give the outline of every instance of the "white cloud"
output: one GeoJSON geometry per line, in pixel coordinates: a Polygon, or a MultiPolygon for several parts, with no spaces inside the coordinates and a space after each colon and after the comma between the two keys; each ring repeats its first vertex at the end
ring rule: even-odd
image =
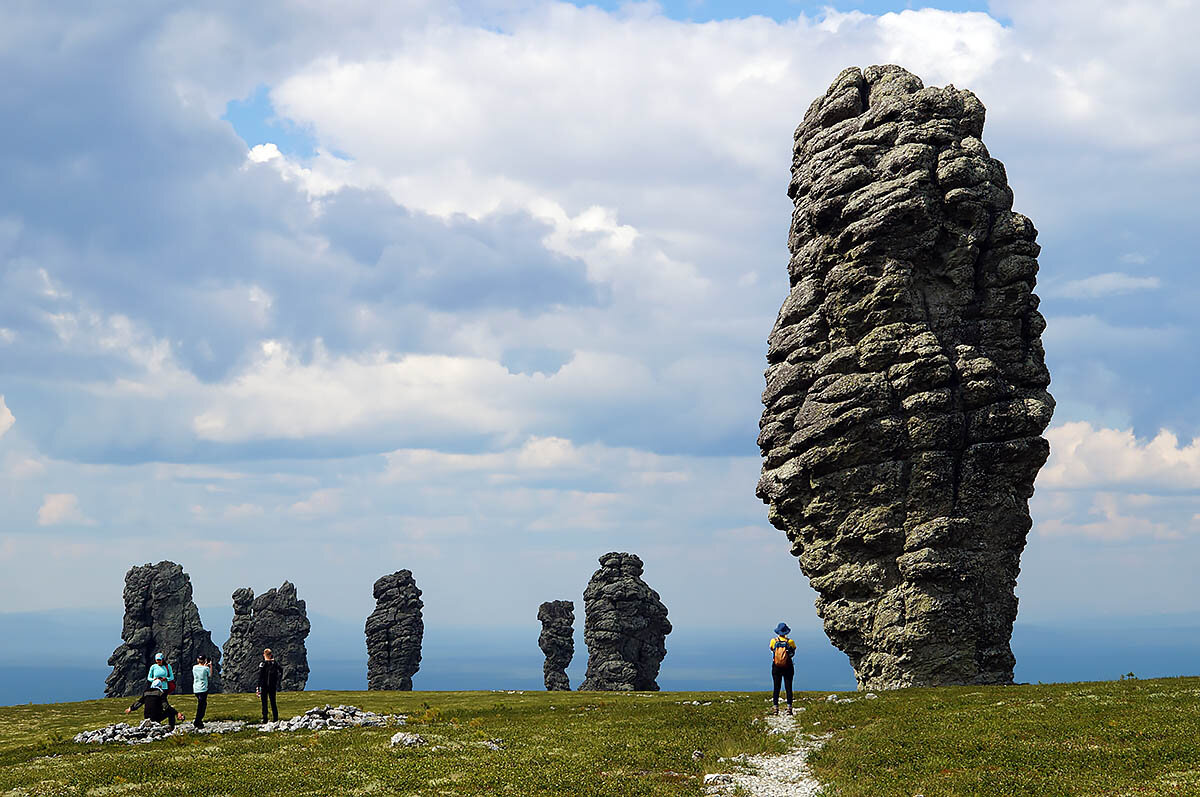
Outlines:
{"type": "Polygon", "coordinates": [[[1200,438],[1181,446],[1176,435],[1167,430],[1161,430],[1150,440],[1136,438],[1132,430],[1094,428],[1089,422],[1072,422],[1049,428],[1045,434],[1050,443],[1051,455],[1038,477],[1036,486],[1054,489],[1099,489],[1124,487],[1134,491],[1149,490],[1200,490],[1200,438]]]}
{"type": "Polygon", "coordinates": [[[70,493],[51,493],[45,495],[42,504],[37,513],[37,523],[41,526],[47,526],[67,524],[88,524],[93,522],[84,515],[80,508],[77,496],[70,493]]]}
{"type": "Polygon", "coordinates": [[[1126,294],[1140,291],[1153,290],[1160,287],[1160,279],[1156,276],[1135,276],[1119,272],[1109,272],[1077,280],[1070,281],[1046,291],[1047,295],[1060,296],[1066,298],[1087,299],[1126,294]]]}
{"type": "Polygon", "coordinates": [[[1148,509],[1153,503],[1152,497],[1143,495],[1119,495],[1103,492],[1091,496],[1091,505],[1081,519],[1078,514],[1039,520],[1036,524],[1037,533],[1047,536],[1076,536],[1105,541],[1125,541],[1142,538],[1164,541],[1182,540],[1185,536],[1169,523],[1154,519],[1148,515],[1148,509]]]}
{"type": "MultiPolygon", "coordinates": [[[[252,503],[241,503],[227,506],[223,514],[224,518],[230,520],[242,519],[262,516],[265,512],[262,506],[252,503]]],[[[304,512],[295,508],[305,502],[301,502],[292,506],[294,511],[304,512]]]]}
{"type": "Polygon", "coordinates": [[[25,456],[14,453],[6,457],[4,472],[5,476],[14,479],[22,479],[40,475],[46,471],[46,464],[41,458],[34,456],[25,456]]]}
{"type": "Polygon", "coordinates": [[[482,474],[487,483],[511,485],[525,480],[544,481],[549,480],[570,484],[603,481],[630,487],[681,484],[691,480],[693,463],[687,457],[659,455],[635,449],[594,444],[579,446],[564,438],[532,436],[519,446],[501,451],[475,454],[446,453],[428,449],[402,449],[385,454],[387,466],[381,478],[384,482],[420,482],[435,479],[447,480],[469,473],[476,480],[482,474]]]}
{"type": "Polygon", "coordinates": [[[1047,351],[1060,353],[1081,350],[1102,350],[1107,353],[1136,351],[1143,353],[1148,350],[1162,350],[1177,345],[1184,336],[1183,330],[1175,326],[1145,326],[1119,325],[1093,314],[1075,316],[1047,316],[1047,329],[1043,334],[1043,343],[1047,351]]]}
{"type": "Polygon", "coordinates": [[[0,437],[3,437],[8,430],[11,429],[15,422],[15,418],[7,406],[4,399],[4,395],[0,393],[0,437]]]}
{"type": "Polygon", "coordinates": [[[337,488],[323,488],[313,492],[307,499],[293,503],[289,508],[290,513],[297,516],[306,517],[320,516],[332,514],[340,508],[342,499],[342,490],[337,488]]]}

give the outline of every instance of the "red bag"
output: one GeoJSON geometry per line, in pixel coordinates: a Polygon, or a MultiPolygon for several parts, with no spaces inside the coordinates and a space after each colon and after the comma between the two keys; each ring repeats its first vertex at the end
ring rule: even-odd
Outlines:
{"type": "Polygon", "coordinates": [[[167,694],[170,695],[176,693],[177,685],[175,675],[172,667],[168,664],[168,687],[167,694]]]}

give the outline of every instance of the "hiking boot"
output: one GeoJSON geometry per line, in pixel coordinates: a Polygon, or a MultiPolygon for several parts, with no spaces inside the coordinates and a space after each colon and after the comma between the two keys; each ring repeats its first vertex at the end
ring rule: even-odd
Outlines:
{"type": "Polygon", "coordinates": [[[788,716],[793,716],[793,711],[792,706],[789,705],[787,711],[788,716]]]}

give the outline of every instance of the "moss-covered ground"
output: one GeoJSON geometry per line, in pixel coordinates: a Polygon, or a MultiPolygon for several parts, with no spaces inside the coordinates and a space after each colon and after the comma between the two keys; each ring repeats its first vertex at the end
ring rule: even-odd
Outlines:
{"type": "MultiPolygon", "coordinates": [[[[108,700],[0,708],[0,795],[621,795],[699,795],[703,773],[727,769],[718,757],[781,750],[787,740],[767,736],[755,720],[767,709],[764,693],[662,693],[656,694],[452,692],[311,692],[280,695],[280,715],[292,717],[315,705],[346,703],[381,713],[402,713],[429,744],[411,749],[388,748],[395,728],[263,734],[250,730],[222,736],[181,736],[145,745],[75,745],[74,733],[127,719],[121,711],[129,701],[108,700]],[[502,739],[501,750],[488,749],[489,739],[502,739]]],[[[799,726],[809,733],[834,734],[811,761],[828,794],[855,797],[966,795],[1200,795],[1200,677],[1158,680],[1005,687],[902,690],[848,703],[827,702],[826,693],[797,695],[799,726]]],[[[213,695],[208,719],[255,719],[259,708],[254,695],[213,695]]],[[[194,700],[181,695],[172,699],[190,718],[194,700]]]]}

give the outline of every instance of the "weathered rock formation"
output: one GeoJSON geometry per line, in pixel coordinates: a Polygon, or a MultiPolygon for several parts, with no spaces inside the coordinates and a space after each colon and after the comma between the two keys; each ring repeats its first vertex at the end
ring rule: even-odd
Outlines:
{"type": "Polygon", "coordinates": [[[665,607],[658,594],[642,580],[643,561],[634,554],[611,552],[599,558],[601,566],[593,575],[584,593],[585,615],[584,639],[589,651],[588,666],[581,690],[624,691],[658,691],[656,679],[662,661],[666,654],[665,638],[672,630],[665,607]]]}
{"type": "Polygon", "coordinates": [[[214,662],[209,692],[221,692],[220,652],[212,642],[210,632],[204,629],[193,596],[190,579],[181,566],[168,560],[154,565],[133,566],[126,574],[124,592],[125,610],[122,631],[123,643],[117,647],[108,661],[113,670],[106,680],[105,695],[109,697],[140,695],[146,688],[146,677],[155,653],[162,652],[176,674],[177,692],[190,693],[192,689],[192,667],[198,654],[208,656],[214,662]]]}
{"type": "Polygon", "coordinates": [[[366,620],[365,630],[368,655],[368,690],[413,690],[412,676],[419,670],[423,632],[421,593],[410,570],[401,570],[376,580],[373,593],[377,603],[376,608],[366,620]]]}
{"type": "Polygon", "coordinates": [[[1033,289],[1038,268],[1036,230],[1028,218],[1014,212],[1004,166],[981,143],[985,108],[970,91],[924,87],[917,77],[894,65],[847,69],[808,110],[796,133],[789,195],[795,203],[790,236],[790,290],[769,338],[760,444],[764,459],[757,495],[770,505],[769,520],[787,534],[802,569],[819,595],[816,605],[830,639],[851,658],[861,689],[947,684],[1010,684],[1015,661],[1008,644],[1017,610],[1014,588],[1031,519],[1027,508],[1035,476],[1049,454],[1043,431],[1054,409],[1040,336],[1045,327],[1033,289]]]}
{"type": "Polygon", "coordinates": [[[264,649],[269,648],[282,671],[280,691],[303,691],[310,673],[305,642],[310,630],[305,601],[299,599],[294,585],[286,581],[277,589],[271,589],[256,598],[251,588],[239,588],[232,595],[234,613],[229,637],[223,647],[225,660],[224,683],[226,692],[252,692],[257,688],[259,667],[264,649]]]}
{"type": "Polygon", "coordinates": [[[542,625],[538,643],[545,656],[544,667],[544,682],[547,690],[556,691],[570,691],[569,679],[565,671],[570,664],[574,653],[574,604],[570,601],[559,600],[542,603],[539,607],[538,618],[542,625]]]}

